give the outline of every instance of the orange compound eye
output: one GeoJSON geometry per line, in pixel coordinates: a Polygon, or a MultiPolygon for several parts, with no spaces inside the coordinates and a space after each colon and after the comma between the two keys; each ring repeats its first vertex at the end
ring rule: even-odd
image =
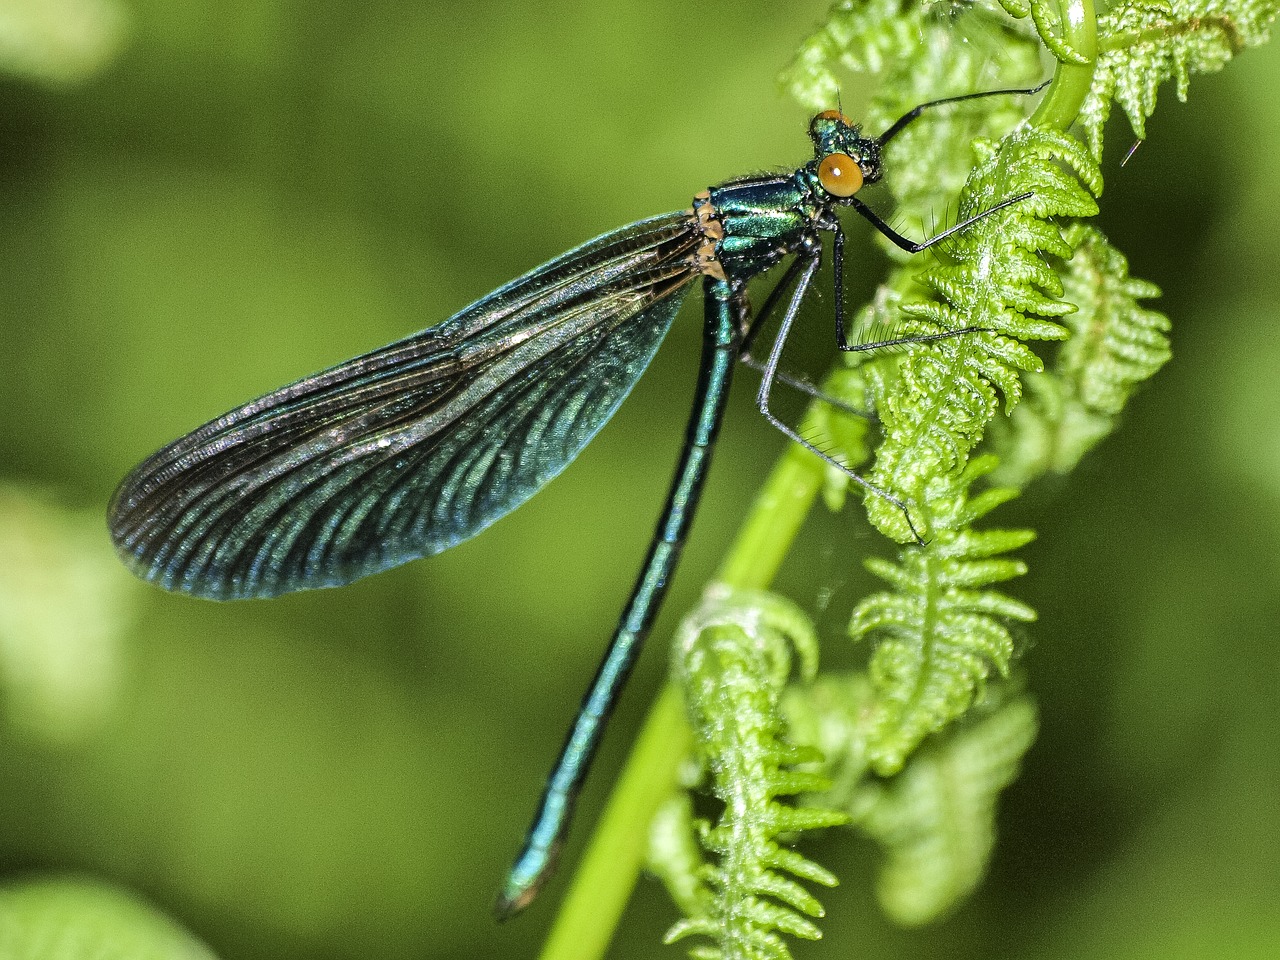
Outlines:
{"type": "Polygon", "coordinates": [[[831,120],[837,120],[848,126],[853,126],[852,121],[840,111],[836,110],[826,110],[816,115],[814,119],[831,120]]]}
{"type": "Polygon", "coordinates": [[[823,188],[832,196],[844,198],[853,196],[863,185],[864,179],[861,167],[849,156],[838,152],[825,156],[818,166],[818,178],[823,188]]]}

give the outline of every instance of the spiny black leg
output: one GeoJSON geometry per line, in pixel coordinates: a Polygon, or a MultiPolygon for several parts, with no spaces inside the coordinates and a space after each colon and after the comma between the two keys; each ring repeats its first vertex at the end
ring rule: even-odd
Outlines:
{"type": "Polygon", "coordinates": [[[836,302],[835,323],[837,346],[842,352],[863,352],[895,346],[936,340],[973,332],[979,332],[986,328],[975,327],[924,335],[911,335],[892,339],[859,344],[850,344],[847,339],[843,307],[844,303],[841,266],[844,241],[843,230],[837,225],[834,231],[835,269],[834,285],[836,302]]]}
{"type": "Polygon", "coordinates": [[[881,146],[887,143],[925,111],[947,104],[999,95],[1031,95],[1037,93],[1050,83],[1050,79],[1032,88],[1020,88],[985,91],[938,99],[921,104],[909,111],[891,125],[877,140],[881,146]]]}
{"type": "Polygon", "coordinates": [[[794,432],[771,413],[768,403],[773,383],[777,375],[778,366],[783,348],[803,297],[820,263],[820,254],[816,252],[805,259],[797,258],[797,262],[804,265],[799,281],[790,301],[764,367],[762,379],[757,395],[757,405],[763,415],[772,423],[784,432],[794,436],[794,432]]]}
{"type": "MultiPolygon", "coordinates": [[[[799,274],[808,261],[808,257],[797,256],[771,290],[759,312],[753,317],[744,333],[739,359],[744,365],[763,374],[766,366],[751,354],[751,347],[767,319],[774,313],[783,294],[799,274]]],[[[804,380],[791,376],[780,370],[774,372],[775,380],[802,393],[827,404],[849,415],[864,419],[873,419],[872,415],[824,393],[818,387],[804,380]]],[[[837,246],[837,257],[843,249],[837,246]]]]}
{"type": "Polygon", "coordinates": [[[739,356],[746,362],[751,362],[751,348],[766,319],[771,316],[780,301],[785,290],[799,274],[806,261],[803,257],[797,256],[790,264],[784,274],[770,292],[760,310],[751,321],[743,335],[739,356]]]}
{"type": "Polygon", "coordinates": [[[844,309],[843,276],[844,246],[845,236],[841,226],[837,220],[834,226],[833,250],[834,270],[833,282],[835,303],[835,323],[837,342],[841,350],[845,349],[846,339],[844,309]]]}
{"type": "Polygon", "coordinates": [[[965,327],[957,329],[929,334],[910,335],[884,340],[858,344],[838,343],[839,348],[846,352],[865,352],[897,346],[935,341],[972,333],[991,332],[990,328],[974,327],[965,327]]]}
{"type": "Polygon", "coordinates": [[[874,228],[901,249],[909,253],[916,253],[929,248],[981,220],[999,211],[1033,196],[1031,191],[1007,199],[962,221],[926,240],[919,242],[913,241],[898,233],[857,197],[850,197],[851,203],[858,212],[872,224],[874,228]]]}
{"type": "Polygon", "coordinates": [[[816,446],[775,415],[769,409],[769,399],[784,346],[804,295],[819,264],[819,253],[814,253],[807,259],[802,261],[805,265],[795,291],[792,296],[766,363],[757,397],[757,406],[763,416],[782,433],[838,469],[869,492],[900,509],[915,541],[922,546],[927,544],[916,529],[906,506],[901,499],[863,477],[816,446]]]}
{"type": "MultiPolygon", "coordinates": [[[[776,370],[774,376],[775,382],[794,389],[843,413],[864,420],[873,421],[877,418],[874,413],[857,408],[839,399],[824,393],[821,388],[805,380],[792,376],[781,370],[776,370]]],[[[751,356],[744,356],[739,358],[742,363],[749,368],[763,374],[766,368],[764,363],[751,356]]]]}
{"type": "MultiPolygon", "coordinates": [[[[912,241],[895,231],[878,215],[856,197],[851,198],[852,206],[880,232],[900,248],[909,253],[917,253],[934,245],[994,213],[1020,201],[1030,198],[1033,194],[1029,192],[1007,199],[945,230],[931,238],[920,242],[912,241]]],[[[982,332],[988,328],[970,327],[930,334],[914,335],[860,344],[850,344],[847,339],[844,326],[840,285],[841,276],[837,261],[836,281],[837,285],[836,330],[838,349],[847,352],[860,352],[913,343],[928,342],[975,332],[982,332]]],[[[837,250],[843,247],[842,233],[836,232],[837,250]]]]}

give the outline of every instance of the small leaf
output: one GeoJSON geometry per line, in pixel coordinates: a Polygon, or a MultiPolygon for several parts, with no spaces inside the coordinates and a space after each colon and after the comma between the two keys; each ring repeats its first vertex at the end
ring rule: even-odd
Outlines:
{"type": "Polygon", "coordinates": [[[182,928],[131,893],[87,879],[56,877],[16,883],[0,889],[0,956],[7,960],[215,960],[214,954],[182,928]]]}

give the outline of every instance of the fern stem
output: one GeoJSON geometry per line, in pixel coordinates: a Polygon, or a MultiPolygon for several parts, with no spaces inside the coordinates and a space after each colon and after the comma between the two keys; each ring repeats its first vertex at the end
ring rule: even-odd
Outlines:
{"type": "Polygon", "coordinates": [[[776,465],[754,503],[720,569],[716,580],[736,589],[767,589],[788,551],[822,484],[824,469],[822,462],[798,444],[791,444],[776,465]]]}
{"type": "Polygon", "coordinates": [[[1048,92],[1031,118],[1032,125],[1065,132],[1076,120],[1091,86],[1098,50],[1096,9],[1092,0],[1059,0],[1064,42],[1084,61],[1077,63],[1059,62],[1048,92]]]}
{"type": "MultiPolygon", "coordinates": [[[[540,955],[541,960],[597,960],[604,955],[644,863],[649,825],[660,805],[676,790],[678,767],[690,749],[690,733],[680,692],[675,684],[667,683],[654,702],[578,868],[540,955]]],[[[721,567],[717,580],[734,588],[761,589],[769,586],[819,491],[824,472],[822,462],[798,445],[788,446],[757,497],[721,567]]]]}

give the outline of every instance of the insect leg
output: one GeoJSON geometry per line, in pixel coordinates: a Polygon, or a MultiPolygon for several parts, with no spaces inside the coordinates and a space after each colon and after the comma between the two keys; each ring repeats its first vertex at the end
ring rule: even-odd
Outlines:
{"type": "Polygon", "coordinates": [[[757,394],[757,407],[768,422],[789,438],[812,452],[841,471],[866,490],[898,508],[902,513],[915,540],[922,546],[925,542],[916,529],[905,504],[901,499],[863,477],[806,439],[795,429],[773,414],[769,406],[769,400],[782,352],[801,303],[820,261],[820,253],[816,251],[804,260],[805,265],[785,313],[765,366],[761,384],[757,394]]]}
{"type": "Polygon", "coordinates": [[[858,212],[872,224],[874,228],[901,249],[909,253],[916,253],[929,248],[981,220],[999,211],[1033,196],[1033,192],[1026,192],[1006,199],[958,223],[934,236],[923,241],[913,241],[894,230],[882,218],[856,197],[851,197],[850,202],[858,212]]]}
{"type": "Polygon", "coordinates": [[[1051,80],[1046,80],[1032,88],[1020,88],[985,91],[943,98],[917,105],[897,120],[883,133],[877,139],[881,147],[894,138],[907,126],[921,115],[924,111],[945,105],[969,100],[1002,95],[1033,95],[1049,84],[1051,80]]]}
{"type": "MultiPolygon", "coordinates": [[[[965,229],[974,223],[998,211],[1031,197],[1032,193],[1028,192],[1007,199],[956,224],[931,238],[920,242],[912,241],[895,231],[877,214],[855,197],[850,199],[856,210],[880,232],[901,249],[909,253],[920,252],[965,229]]],[[[846,336],[843,317],[843,299],[840,295],[841,274],[839,269],[840,259],[837,253],[836,264],[837,301],[836,306],[836,336],[839,349],[846,352],[867,351],[912,343],[928,342],[965,334],[986,331],[981,327],[969,327],[929,334],[914,335],[860,344],[850,344],[846,336]]],[[[836,229],[836,249],[843,250],[843,231],[836,229]]]]}
{"type": "MultiPolygon", "coordinates": [[[[773,314],[787,289],[794,281],[808,261],[808,257],[798,256],[792,260],[783,276],[774,286],[766,298],[762,307],[751,320],[744,333],[738,359],[747,367],[763,374],[766,365],[751,354],[751,347],[767,319],[773,314]]],[[[774,370],[774,380],[810,397],[825,403],[849,415],[864,419],[873,419],[873,415],[826,394],[817,386],[805,380],[792,376],[781,370],[774,370]]]]}

